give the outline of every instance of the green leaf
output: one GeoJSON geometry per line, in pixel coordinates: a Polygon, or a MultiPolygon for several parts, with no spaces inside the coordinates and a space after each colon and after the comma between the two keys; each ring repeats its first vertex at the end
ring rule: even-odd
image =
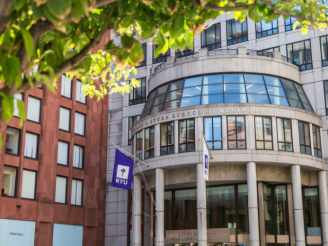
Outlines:
{"type": "Polygon", "coordinates": [[[183,32],[184,28],[184,18],[180,13],[173,21],[171,29],[171,37],[176,38],[183,32]]]}
{"type": "Polygon", "coordinates": [[[51,13],[57,17],[62,16],[68,11],[71,6],[71,1],[69,0],[47,0],[46,3],[46,5],[51,13]]]}
{"type": "Polygon", "coordinates": [[[3,43],[9,48],[13,47],[12,46],[10,34],[10,29],[8,29],[4,32],[3,37],[3,43]]]}
{"type": "Polygon", "coordinates": [[[24,42],[26,51],[27,51],[28,60],[30,60],[33,54],[33,39],[30,33],[28,33],[30,32],[24,29],[21,29],[21,31],[23,35],[24,42]]]}
{"type": "Polygon", "coordinates": [[[108,42],[105,46],[104,48],[107,50],[110,50],[116,48],[116,47],[113,40],[112,40],[108,41],[108,42]]]}
{"type": "Polygon", "coordinates": [[[13,115],[14,107],[14,98],[5,94],[4,93],[2,101],[3,113],[2,115],[6,122],[7,123],[9,122],[13,115]]]}
{"type": "Polygon", "coordinates": [[[42,80],[47,87],[47,88],[53,92],[55,91],[55,90],[53,86],[48,77],[49,76],[47,76],[43,74],[38,74],[37,73],[36,78],[38,81],[42,80]]]}
{"type": "Polygon", "coordinates": [[[3,144],[3,138],[1,132],[0,134],[0,152],[1,152],[3,144]]]}
{"type": "Polygon", "coordinates": [[[266,8],[266,3],[261,1],[257,1],[256,4],[261,12],[262,11],[266,8]]]}
{"type": "Polygon", "coordinates": [[[133,37],[130,37],[126,35],[123,35],[121,38],[121,42],[123,47],[129,52],[132,50],[134,46],[136,41],[135,40],[133,37]]]}
{"type": "Polygon", "coordinates": [[[276,5],[280,3],[281,0],[271,0],[272,4],[276,5]]]}
{"type": "Polygon", "coordinates": [[[18,11],[19,10],[24,6],[25,1],[23,0],[14,0],[13,7],[16,8],[14,9],[18,11]]]}
{"type": "Polygon", "coordinates": [[[308,25],[303,25],[301,29],[302,34],[305,35],[308,33],[308,29],[309,29],[308,25]]]}
{"type": "Polygon", "coordinates": [[[44,16],[44,12],[43,9],[44,5],[42,5],[38,7],[37,7],[35,2],[33,1],[32,7],[33,15],[34,20],[37,20],[42,19],[40,18],[44,16]]]}
{"type": "Polygon", "coordinates": [[[25,118],[26,118],[26,116],[25,103],[23,101],[19,100],[16,99],[16,102],[19,113],[20,122],[20,126],[22,126],[25,118]]]}
{"type": "Polygon", "coordinates": [[[72,8],[71,12],[72,16],[74,22],[78,22],[85,14],[87,10],[88,4],[86,0],[73,0],[72,4],[72,8]]]}
{"type": "Polygon", "coordinates": [[[15,78],[19,72],[20,66],[20,61],[17,57],[13,56],[9,56],[7,55],[3,57],[2,62],[2,71],[8,85],[10,85],[14,82],[15,78]]]}

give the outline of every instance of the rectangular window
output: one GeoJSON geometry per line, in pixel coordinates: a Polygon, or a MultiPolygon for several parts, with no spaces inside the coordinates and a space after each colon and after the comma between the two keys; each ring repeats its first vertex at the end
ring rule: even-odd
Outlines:
{"type": "Polygon", "coordinates": [[[292,120],[288,119],[277,118],[277,124],[278,142],[278,150],[283,151],[293,151],[292,140],[292,130],[291,121],[292,120]]]}
{"type": "Polygon", "coordinates": [[[19,150],[20,134],[20,130],[15,128],[7,127],[6,134],[5,153],[6,154],[19,155],[19,150]]]}
{"type": "Polygon", "coordinates": [[[138,131],[140,132],[136,133],[136,157],[141,160],[142,160],[142,131],[138,131]]]}
{"type": "Polygon", "coordinates": [[[299,121],[298,123],[299,129],[300,148],[300,151],[301,153],[311,155],[311,146],[310,135],[310,131],[309,124],[304,122],[299,121]]]}
{"type": "Polygon", "coordinates": [[[22,198],[35,200],[36,188],[36,171],[27,170],[23,170],[22,187],[21,199],[22,198]]]}
{"type": "Polygon", "coordinates": [[[222,126],[221,117],[204,117],[204,134],[210,149],[212,150],[221,149],[222,149],[222,126]]]}
{"type": "Polygon", "coordinates": [[[27,117],[27,120],[35,122],[40,123],[41,104],[41,99],[40,99],[33,97],[29,96],[28,99],[27,117]]]}
{"type": "Polygon", "coordinates": [[[193,119],[189,120],[183,120],[179,121],[179,153],[195,151],[195,120],[193,119]]]}
{"type": "Polygon", "coordinates": [[[74,179],[72,179],[72,184],[71,201],[71,205],[80,206],[82,206],[83,188],[83,181],[74,179]]]}
{"type": "Polygon", "coordinates": [[[17,173],[17,169],[16,167],[4,166],[3,170],[2,185],[2,190],[1,195],[4,196],[12,197],[16,197],[16,189],[17,173]]]}
{"type": "Polygon", "coordinates": [[[322,157],[321,142],[320,127],[313,125],[312,124],[313,139],[314,151],[314,155],[317,157],[323,158],[322,157]]]}
{"type": "Polygon", "coordinates": [[[307,244],[305,245],[313,245],[309,242],[309,238],[318,242],[317,245],[322,245],[321,243],[322,239],[321,224],[321,220],[319,194],[318,187],[308,187],[303,189],[303,204],[304,218],[304,222],[306,237],[307,244]]]}
{"type": "Polygon", "coordinates": [[[273,149],[272,138],[272,132],[271,117],[255,117],[255,129],[256,145],[256,149],[268,150],[272,150],[273,149]]]}
{"type": "Polygon", "coordinates": [[[321,37],[320,38],[321,53],[322,63],[323,68],[324,66],[328,66],[328,45],[327,38],[328,36],[323,36],[321,37]]]}
{"type": "Polygon", "coordinates": [[[173,154],[174,152],[174,122],[169,122],[167,123],[161,124],[161,151],[160,149],[161,155],[173,154]]]}
{"type": "Polygon", "coordinates": [[[81,113],[75,112],[75,120],[74,133],[80,135],[84,136],[85,134],[85,115],[81,113]]]}
{"type": "MultiPolygon", "coordinates": [[[[286,32],[289,31],[293,30],[293,25],[297,20],[297,18],[293,17],[288,17],[285,21],[285,30],[286,32]]],[[[295,14],[297,17],[298,12],[302,11],[301,10],[301,6],[299,5],[294,5],[296,6],[292,9],[294,10],[298,10],[297,14],[296,12],[295,14]]],[[[298,29],[302,27],[303,26],[299,25],[295,28],[298,29]]]]}
{"type": "Polygon", "coordinates": [[[186,48],[182,51],[181,52],[178,48],[175,53],[175,57],[178,58],[189,56],[194,54],[194,49],[192,48],[193,49],[187,48],[186,48]]]}
{"type": "Polygon", "coordinates": [[[243,116],[228,116],[227,119],[227,125],[228,145],[228,149],[246,149],[246,138],[245,121],[245,117],[243,116]]]}
{"type": "Polygon", "coordinates": [[[150,127],[145,129],[145,150],[144,159],[146,159],[154,157],[154,126],[150,127]]]}
{"type": "Polygon", "coordinates": [[[68,160],[69,154],[68,156],[69,150],[69,143],[61,141],[58,141],[58,149],[57,160],[57,164],[64,165],[68,166],[68,160]]]}
{"type": "Polygon", "coordinates": [[[208,28],[204,30],[201,34],[201,44],[202,48],[206,48],[209,50],[218,49],[216,48],[221,48],[221,38],[220,23],[219,23],[212,25],[208,28]]]}
{"type": "Polygon", "coordinates": [[[70,109],[64,108],[65,107],[60,107],[60,111],[59,124],[59,129],[61,130],[68,131],[69,133],[70,129],[70,111],[71,113],[70,109]]]}
{"type": "Polygon", "coordinates": [[[133,116],[128,118],[128,145],[131,145],[132,144],[131,137],[131,129],[134,123],[140,119],[140,115],[138,116],[133,116]]]}
{"type": "Polygon", "coordinates": [[[256,38],[259,38],[268,36],[276,34],[278,34],[278,20],[273,20],[273,21],[268,23],[264,20],[257,23],[256,24],[256,38]]]}
{"type": "Polygon", "coordinates": [[[55,198],[55,202],[58,203],[66,204],[66,200],[67,184],[67,178],[65,177],[57,176],[56,179],[56,187],[55,198]]]}
{"type": "Polygon", "coordinates": [[[146,78],[142,78],[138,79],[140,82],[140,86],[135,88],[131,87],[131,89],[129,99],[129,105],[134,105],[147,102],[146,101],[146,78]]]}
{"type": "Polygon", "coordinates": [[[85,85],[79,80],[77,80],[76,93],[76,101],[82,103],[82,104],[86,104],[86,95],[85,95],[83,87],[85,85]]]}
{"type": "Polygon", "coordinates": [[[19,111],[17,105],[17,100],[23,101],[23,94],[21,93],[19,94],[15,94],[14,97],[14,109],[13,116],[19,117],[19,111]]]}
{"type": "Polygon", "coordinates": [[[143,53],[144,58],[142,62],[140,62],[138,66],[135,67],[138,68],[146,66],[147,54],[147,43],[143,43],[142,45],[143,53]]]}
{"type": "Polygon", "coordinates": [[[170,49],[169,47],[165,54],[160,53],[156,58],[155,55],[155,51],[158,46],[159,45],[153,45],[153,64],[164,62],[166,62],[168,56],[169,58],[170,54],[170,49]]]}
{"type": "Polygon", "coordinates": [[[328,81],[324,81],[323,84],[324,82],[324,89],[325,101],[326,115],[328,115],[328,81]]]}
{"type": "Polygon", "coordinates": [[[61,88],[61,96],[71,99],[71,94],[72,80],[68,77],[64,75],[62,75],[61,88]]]}
{"type": "Polygon", "coordinates": [[[84,148],[83,146],[75,145],[74,144],[73,159],[73,166],[74,168],[83,169],[84,152],[84,148]]]}
{"type": "Polygon", "coordinates": [[[274,51],[280,51],[280,47],[279,46],[277,47],[271,48],[263,50],[257,51],[257,55],[269,57],[273,57],[272,54],[274,51]]]}
{"type": "Polygon", "coordinates": [[[27,132],[26,133],[25,138],[25,142],[24,157],[35,159],[39,158],[38,157],[38,136],[39,135],[27,132]]]}
{"type": "Polygon", "coordinates": [[[248,36],[247,19],[243,22],[241,23],[239,20],[237,21],[235,19],[227,21],[227,46],[243,42],[248,41],[248,36]]]}
{"type": "Polygon", "coordinates": [[[312,64],[311,45],[310,40],[304,40],[306,41],[302,41],[290,44],[287,45],[287,58],[292,59],[298,66],[300,71],[302,71],[312,69],[312,64]]]}

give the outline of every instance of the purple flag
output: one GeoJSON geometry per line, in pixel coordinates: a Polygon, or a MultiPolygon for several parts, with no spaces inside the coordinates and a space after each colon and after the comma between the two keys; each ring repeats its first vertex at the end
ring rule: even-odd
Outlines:
{"type": "Polygon", "coordinates": [[[130,190],[131,188],[132,176],[133,172],[134,160],[127,156],[117,149],[116,150],[114,166],[113,175],[112,179],[111,186],[124,189],[130,190]]]}

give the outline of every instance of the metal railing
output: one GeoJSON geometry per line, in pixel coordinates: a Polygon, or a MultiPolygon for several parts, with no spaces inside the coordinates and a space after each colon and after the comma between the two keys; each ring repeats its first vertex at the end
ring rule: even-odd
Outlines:
{"type": "Polygon", "coordinates": [[[286,61],[295,65],[298,66],[298,64],[293,60],[285,56],[281,55],[281,59],[284,61],[286,61]]]}
{"type": "Polygon", "coordinates": [[[195,58],[199,57],[199,53],[198,52],[188,55],[180,57],[175,59],[175,62],[177,62],[181,61],[195,58]]]}
{"type": "Polygon", "coordinates": [[[246,52],[247,55],[249,55],[262,56],[274,58],[274,52],[264,52],[260,51],[259,53],[259,51],[247,49],[246,52]]]}
{"type": "Polygon", "coordinates": [[[210,56],[217,55],[237,55],[238,53],[238,49],[215,49],[217,50],[212,50],[208,52],[209,57],[210,56]]]}
{"type": "Polygon", "coordinates": [[[158,70],[167,66],[167,62],[164,62],[160,64],[156,67],[155,66],[154,72],[156,73],[158,70]]]}

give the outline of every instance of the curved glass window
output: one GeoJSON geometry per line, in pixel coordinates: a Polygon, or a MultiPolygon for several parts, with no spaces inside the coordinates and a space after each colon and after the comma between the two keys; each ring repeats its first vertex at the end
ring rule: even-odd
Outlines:
{"type": "Polygon", "coordinates": [[[238,73],[234,74],[220,74],[200,76],[178,80],[161,86],[154,90],[149,95],[148,100],[143,110],[142,118],[162,111],[184,107],[200,105],[228,103],[247,103],[270,104],[294,107],[313,112],[311,105],[301,85],[290,80],[277,77],[255,74],[249,74],[238,73]]]}

